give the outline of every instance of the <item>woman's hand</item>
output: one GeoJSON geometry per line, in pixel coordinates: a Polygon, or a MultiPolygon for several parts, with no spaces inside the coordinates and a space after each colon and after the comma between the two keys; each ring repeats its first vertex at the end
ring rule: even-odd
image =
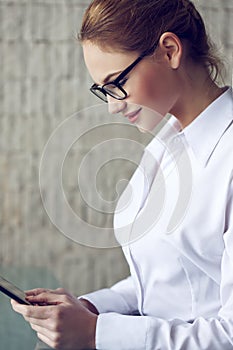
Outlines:
{"type": "Polygon", "coordinates": [[[36,305],[30,306],[20,304],[11,299],[12,306],[15,311],[23,315],[23,316],[30,324],[33,330],[37,332],[38,338],[53,348],[58,349],[70,350],[87,349],[95,349],[95,332],[97,319],[97,315],[88,310],[78,299],[63,289],[51,290],[39,289],[35,289],[26,293],[27,300],[36,305]]]}

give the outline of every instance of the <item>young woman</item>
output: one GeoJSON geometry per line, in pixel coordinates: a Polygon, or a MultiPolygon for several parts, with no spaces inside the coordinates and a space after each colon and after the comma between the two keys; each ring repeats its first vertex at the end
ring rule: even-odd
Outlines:
{"type": "Polygon", "coordinates": [[[12,302],[13,308],[28,320],[40,339],[52,347],[59,349],[113,349],[214,350],[233,348],[233,126],[233,102],[231,87],[220,87],[217,83],[220,70],[218,61],[215,57],[201,17],[190,0],[94,0],[85,13],[80,34],[86,65],[94,81],[91,91],[109,104],[109,112],[122,114],[141,129],[152,131],[158,122],[158,115],[163,118],[168,112],[173,116],[160,133],[146,149],[152,157],[142,157],[149,159],[150,177],[148,185],[138,169],[131,180],[131,187],[136,194],[135,201],[126,208],[118,211],[115,219],[116,231],[123,240],[123,249],[130,267],[131,275],[111,288],[98,291],[85,296],[78,300],[63,290],[48,291],[41,289],[28,292],[29,301],[47,303],[47,306],[25,306],[12,302]],[[178,150],[177,167],[171,167],[172,157],[169,158],[168,145],[178,150]],[[177,182],[176,173],[181,166],[181,180],[177,182]],[[179,199],[180,192],[188,195],[185,201],[179,199]],[[168,170],[167,175],[160,181],[162,172],[168,170]],[[160,190],[161,186],[166,189],[166,197],[160,190]],[[170,219],[176,209],[175,222],[170,219]],[[184,166],[178,162],[185,159],[184,166]]]}

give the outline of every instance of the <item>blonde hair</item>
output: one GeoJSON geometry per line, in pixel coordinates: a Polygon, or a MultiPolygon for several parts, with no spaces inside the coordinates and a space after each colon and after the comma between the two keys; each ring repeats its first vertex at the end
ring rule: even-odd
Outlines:
{"type": "Polygon", "coordinates": [[[201,16],[191,1],[187,0],[93,0],[85,12],[79,36],[81,42],[88,40],[102,47],[109,48],[114,48],[121,52],[130,51],[134,51],[140,54],[145,53],[153,53],[161,35],[165,32],[172,32],[178,36],[181,40],[185,38],[188,45],[190,58],[203,65],[208,71],[214,82],[220,74],[223,67],[223,63],[218,57],[215,52],[215,47],[207,35],[205,25],[201,16]]]}

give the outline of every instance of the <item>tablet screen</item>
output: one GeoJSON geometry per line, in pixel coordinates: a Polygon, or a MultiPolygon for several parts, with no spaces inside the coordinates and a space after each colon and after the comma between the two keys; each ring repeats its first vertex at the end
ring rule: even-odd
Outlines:
{"type": "Polygon", "coordinates": [[[25,304],[30,305],[30,301],[29,303],[25,298],[25,293],[13,284],[2,277],[0,275],[0,291],[7,295],[11,298],[22,304],[25,304]]]}

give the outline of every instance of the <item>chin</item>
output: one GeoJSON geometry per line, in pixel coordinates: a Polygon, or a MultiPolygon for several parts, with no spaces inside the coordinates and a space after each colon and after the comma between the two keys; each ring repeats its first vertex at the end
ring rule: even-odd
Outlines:
{"type": "Polygon", "coordinates": [[[161,122],[164,118],[164,116],[156,112],[152,111],[149,112],[149,114],[147,110],[146,112],[148,113],[142,113],[142,114],[135,124],[139,131],[143,133],[149,133],[153,132],[153,130],[157,129],[157,128],[161,122]]]}

